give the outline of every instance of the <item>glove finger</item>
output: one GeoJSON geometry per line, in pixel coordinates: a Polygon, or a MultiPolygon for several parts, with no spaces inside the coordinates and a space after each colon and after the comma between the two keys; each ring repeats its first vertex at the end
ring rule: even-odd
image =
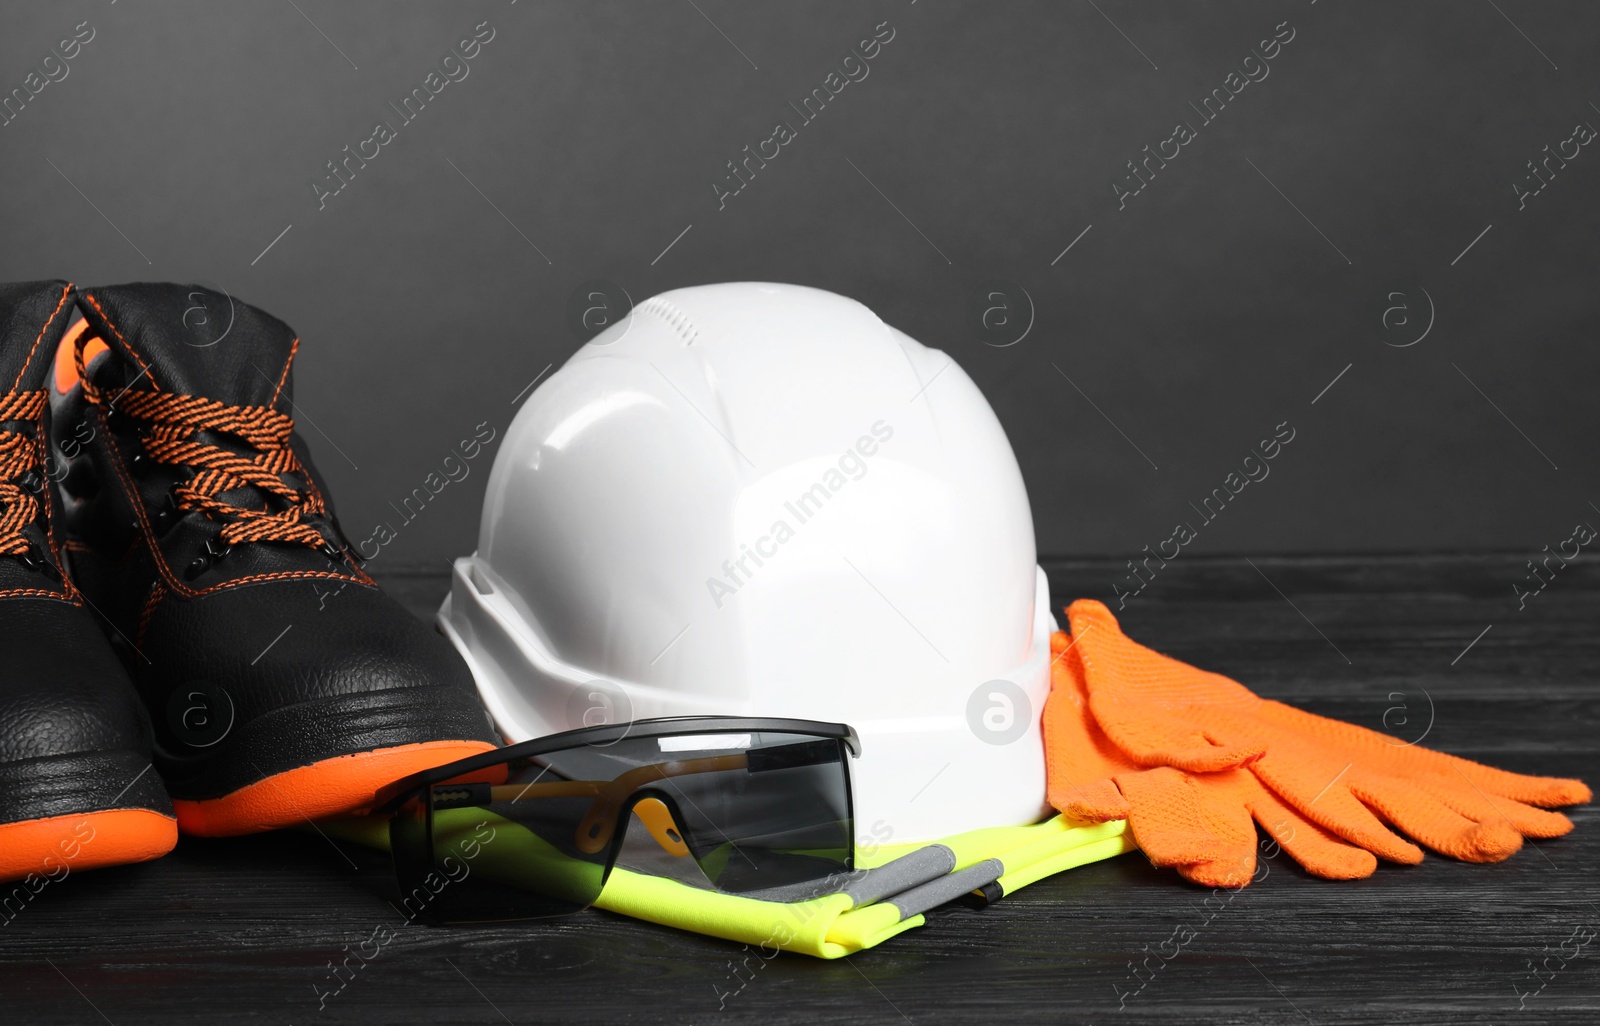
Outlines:
{"type": "Polygon", "coordinates": [[[1350,793],[1381,813],[1391,822],[1430,849],[1467,862],[1497,862],[1508,858],[1522,846],[1523,837],[1501,817],[1482,822],[1462,816],[1432,794],[1403,780],[1378,776],[1362,776],[1350,782],[1350,793]]]}
{"type": "MultiPolygon", "coordinates": [[[[1169,766],[1197,773],[1214,772],[1241,767],[1260,757],[1265,750],[1264,743],[1231,743],[1217,740],[1212,733],[1180,719],[1167,710],[1114,693],[1096,692],[1091,684],[1089,688],[1089,708],[1096,722],[1110,739],[1133,760],[1144,766],[1169,766]]],[[[1094,680],[1091,672],[1085,679],[1094,680]]]]}
{"type": "Polygon", "coordinates": [[[1503,821],[1525,837],[1545,838],[1561,836],[1571,831],[1573,824],[1567,816],[1528,805],[1510,798],[1480,791],[1472,787],[1442,778],[1426,777],[1416,783],[1436,795],[1445,805],[1464,816],[1481,823],[1503,821]]]}
{"type": "Polygon", "coordinates": [[[1103,778],[1099,780],[1076,783],[1058,774],[1051,774],[1047,798],[1053,808],[1075,819],[1099,822],[1130,818],[1131,805],[1112,780],[1103,778]]]}
{"type": "Polygon", "coordinates": [[[1207,887],[1237,890],[1251,882],[1256,872],[1256,862],[1255,847],[1252,843],[1222,859],[1198,863],[1176,865],[1177,872],[1190,882],[1207,887]]]}
{"type": "MultiPolygon", "coordinates": [[[[1587,803],[1592,800],[1592,790],[1582,781],[1577,779],[1521,775],[1474,763],[1463,759],[1471,769],[1462,768],[1462,772],[1483,790],[1532,805],[1550,808],[1587,803]]],[[[1444,756],[1450,760],[1456,757],[1444,756]]]]}
{"type": "Polygon", "coordinates": [[[1158,866],[1176,866],[1215,860],[1226,856],[1227,844],[1212,831],[1202,810],[1200,798],[1193,783],[1176,769],[1162,768],[1119,774],[1114,780],[1130,807],[1128,823],[1135,841],[1152,863],[1158,866]]]}
{"type": "Polygon", "coordinates": [[[1053,807],[1076,818],[1103,821],[1128,818],[1128,803],[1111,779],[1117,772],[1137,772],[1139,767],[1116,749],[1089,717],[1078,681],[1059,663],[1052,671],[1052,688],[1042,716],[1042,729],[1046,762],[1047,797],[1053,807]]]}
{"type": "Polygon", "coordinates": [[[1343,880],[1367,878],[1375,872],[1378,860],[1371,852],[1344,842],[1317,825],[1301,816],[1271,792],[1257,783],[1256,792],[1249,800],[1250,813],[1270,837],[1310,874],[1326,879],[1343,880]]]}
{"type": "Polygon", "coordinates": [[[1402,750],[1395,762],[1404,769],[1400,775],[1415,776],[1426,774],[1466,780],[1470,785],[1490,795],[1496,795],[1529,805],[1550,808],[1587,803],[1593,798],[1590,788],[1579,779],[1533,776],[1510,772],[1448,754],[1414,746],[1402,746],[1402,750]]]}
{"type": "Polygon", "coordinates": [[[1113,676],[1107,679],[1116,689],[1169,708],[1198,704],[1213,708],[1248,711],[1258,706],[1262,700],[1247,688],[1226,676],[1198,668],[1143,645],[1126,636],[1104,604],[1091,600],[1079,600],[1066,609],[1076,649],[1093,654],[1113,676]]]}
{"type": "Polygon", "coordinates": [[[1250,883],[1256,872],[1257,832],[1244,798],[1251,778],[1246,770],[1232,770],[1187,779],[1199,799],[1202,818],[1206,828],[1223,844],[1223,854],[1218,859],[1177,866],[1179,874],[1192,882],[1207,886],[1237,890],[1250,883]]]}
{"type": "Polygon", "coordinates": [[[1320,774],[1327,764],[1321,761],[1315,766],[1291,763],[1274,756],[1275,749],[1250,767],[1250,771],[1282,800],[1306,819],[1335,835],[1381,858],[1403,864],[1417,864],[1424,858],[1421,849],[1388,829],[1368,807],[1354,797],[1340,778],[1352,768],[1348,766],[1336,773],[1320,774]]]}
{"type": "Polygon", "coordinates": [[[1103,602],[1094,599],[1080,598],[1071,603],[1065,610],[1069,623],[1076,627],[1080,622],[1092,621],[1120,633],[1120,625],[1115,616],[1103,602]]]}
{"type": "MultiPolygon", "coordinates": [[[[1056,659],[1069,665],[1074,676],[1081,681],[1097,724],[1123,752],[1144,767],[1171,766],[1199,773],[1235,768],[1258,758],[1264,747],[1250,742],[1230,743],[1180,716],[1178,696],[1191,694],[1183,688],[1192,679],[1215,677],[1138,646],[1121,634],[1109,611],[1099,602],[1080,600],[1067,609],[1073,628],[1072,640],[1061,647],[1056,659]],[[1157,700],[1162,693],[1173,701],[1157,700]]],[[[1214,679],[1247,695],[1239,685],[1218,676],[1214,679]]]]}
{"type": "Polygon", "coordinates": [[[1074,780],[1093,780],[1111,776],[1120,771],[1139,769],[1138,765],[1121,752],[1100,730],[1089,717],[1078,696],[1057,686],[1046,700],[1041,722],[1048,774],[1059,772],[1074,780]]]}
{"type": "Polygon", "coordinates": [[[1392,737],[1369,729],[1316,715],[1276,701],[1265,701],[1255,712],[1264,719],[1326,745],[1345,748],[1358,747],[1375,761],[1375,767],[1391,775],[1408,777],[1426,773],[1452,777],[1459,775],[1481,790],[1529,804],[1549,808],[1589,802],[1593,796],[1590,788],[1580,780],[1517,774],[1416,745],[1401,744],[1392,737]]]}

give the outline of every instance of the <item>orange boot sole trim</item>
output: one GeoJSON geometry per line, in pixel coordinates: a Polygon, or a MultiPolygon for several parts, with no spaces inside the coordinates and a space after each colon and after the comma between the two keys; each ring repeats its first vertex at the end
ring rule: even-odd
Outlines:
{"type": "Polygon", "coordinates": [[[471,741],[437,741],[381,749],[337,757],[279,773],[212,800],[174,800],[178,825],[185,834],[215,837],[240,835],[294,826],[329,816],[366,813],[378,789],[404,776],[496,748],[491,743],[471,741]]]}
{"type": "Polygon", "coordinates": [[[34,877],[51,882],[82,870],[147,861],[168,854],[178,842],[178,826],[173,817],[146,809],[118,809],[79,813],[0,825],[0,882],[34,877]]]}

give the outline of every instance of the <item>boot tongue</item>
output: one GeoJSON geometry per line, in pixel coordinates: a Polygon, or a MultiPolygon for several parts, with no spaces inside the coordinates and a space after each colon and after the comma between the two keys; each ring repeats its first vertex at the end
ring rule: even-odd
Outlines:
{"type": "Polygon", "coordinates": [[[288,371],[297,337],[289,326],[261,310],[207,287],[169,283],[139,283],[83,290],[81,307],[93,331],[124,358],[128,387],[203,397],[236,406],[286,406],[291,393],[288,371]]]}
{"type": "MultiPolygon", "coordinates": [[[[96,381],[112,399],[123,391],[151,391],[210,399],[232,407],[263,406],[290,413],[291,387],[289,370],[297,339],[291,328],[279,320],[222,292],[201,286],[170,283],[139,283],[80,290],[80,306],[89,326],[119,357],[120,379],[103,381],[97,368],[96,381]]],[[[280,504],[253,487],[239,487],[219,493],[215,498],[239,508],[261,510],[280,504]]],[[[257,451],[243,441],[224,432],[204,430],[194,440],[250,459],[257,451]]]]}
{"type": "Polygon", "coordinates": [[[64,281],[37,281],[18,283],[0,284],[0,394],[16,391],[34,391],[44,388],[59,338],[72,309],[68,299],[70,284],[64,281]]]}

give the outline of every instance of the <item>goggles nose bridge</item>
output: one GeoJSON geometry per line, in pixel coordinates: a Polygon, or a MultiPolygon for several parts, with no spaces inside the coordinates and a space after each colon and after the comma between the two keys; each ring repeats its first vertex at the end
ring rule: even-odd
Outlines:
{"type": "Polygon", "coordinates": [[[666,800],[654,794],[645,794],[633,805],[632,812],[637,815],[651,836],[662,849],[674,857],[683,857],[691,855],[676,810],[666,800]]]}
{"type": "Polygon", "coordinates": [[[649,834],[661,849],[675,857],[684,857],[693,854],[687,843],[682,814],[671,796],[658,788],[646,787],[634,791],[620,803],[613,806],[599,798],[577,831],[575,841],[580,849],[592,854],[599,852],[616,837],[625,836],[630,815],[637,815],[649,834]],[[597,814],[610,809],[616,810],[609,818],[594,821],[597,814]]]}

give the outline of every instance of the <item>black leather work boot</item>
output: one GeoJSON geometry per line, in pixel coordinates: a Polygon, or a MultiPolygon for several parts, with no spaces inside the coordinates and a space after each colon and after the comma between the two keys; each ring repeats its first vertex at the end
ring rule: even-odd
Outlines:
{"type": "Polygon", "coordinates": [[[60,568],[61,515],[50,484],[47,381],[56,349],[72,313],[72,287],[64,281],[0,284],[0,880],[23,881],[0,890],[0,923],[9,922],[44,885],[80,869],[155,859],[171,850],[179,836],[171,802],[151,764],[151,732],[144,709],[125,670],[105,640],[98,618],[60,568]]]}
{"type": "Polygon", "coordinates": [[[198,835],[233,835],[287,826],[324,816],[365,811],[378,787],[406,774],[491,748],[496,738],[467,668],[448,642],[376,588],[344,538],[303,441],[294,431],[291,370],[299,340],[288,326],[264,312],[209,289],[171,284],[136,284],[84,290],[78,300],[88,328],[69,332],[58,357],[55,431],[58,445],[79,447],[62,482],[73,579],[116,628],[109,635],[132,673],[155,726],[155,762],[173,797],[181,830],[198,835]]]}

